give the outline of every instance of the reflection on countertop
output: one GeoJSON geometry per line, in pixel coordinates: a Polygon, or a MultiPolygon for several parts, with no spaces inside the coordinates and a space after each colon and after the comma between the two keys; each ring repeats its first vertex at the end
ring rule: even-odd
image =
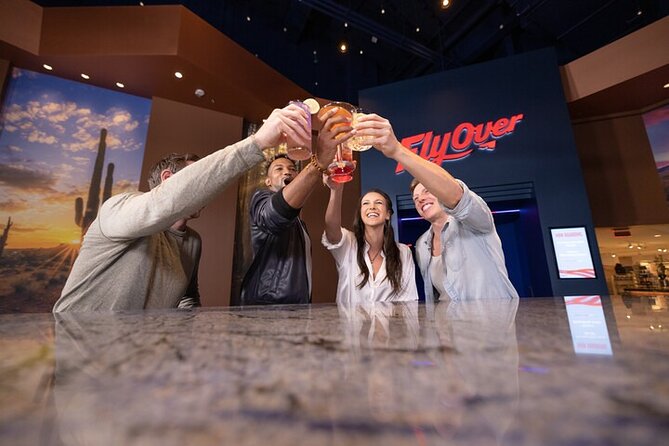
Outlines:
{"type": "Polygon", "coordinates": [[[388,444],[525,445],[587,444],[654,445],[669,434],[669,335],[666,298],[582,297],[448,302],[426,305],[415,302],[391,304],[377,303],[350,307],[329,305],[203,309],[194,311],[152,311],[120,314],[8,315],[0,317],[0,444],[192,445],[219,444],[388,444]]]}

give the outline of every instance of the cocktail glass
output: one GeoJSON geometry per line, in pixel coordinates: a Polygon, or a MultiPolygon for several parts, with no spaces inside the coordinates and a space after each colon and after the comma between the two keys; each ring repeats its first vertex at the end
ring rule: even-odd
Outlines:
{"type": "MultiPolygon", "coordinates": [[[[299,161],[306,160],[310,158],[312,154],[311,146],[306,147],[299,145],[295,142],[287,138],[286,143],[286,150],[287,156],[293,160],[299,161]]],[[[303,101],[296,100],[288,102],[301,108],[306,112],[308,123],[308,129],[310,133],[312,126],[311,119],[311,113],[309,108],[303,101]]]]}
{"type": "MultiPolygon", "coordinates": [[[[353,178],[351,173],[356,169],[353,160],[351,147],[346,143],[342,144],[338,144],[336,153],[333,162],[328,166],[328,170],[333,181],[340,183],[350,182],[353,178]]],[[[331,128],[336,129],[337,127],[349,125],[351,124],[355,107],[348,103],[342,102],[332,102],[322,107],[318,113],[319,118],[332,109],[336,107],[337,111],[334,116],[342,116],[346,118],[346,122],[336,124],[331,128]]]]}
{"type": "MultiPolygon", "coordinates": [[[[364,151],[368,150],[373,146],[367,142],[373,137],[369,136],[354,136],[347,142],[350,147],[353,151],[364,151]]],[[[352,127],[356,128],[359,118],[365,115],[365,114],[361,108],[356,108],[352,115],[352,127]]]]}

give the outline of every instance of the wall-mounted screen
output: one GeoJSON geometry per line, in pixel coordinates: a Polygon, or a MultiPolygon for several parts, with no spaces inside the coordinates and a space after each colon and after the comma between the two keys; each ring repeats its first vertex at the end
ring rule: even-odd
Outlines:
{"type": "Polygon", "coordinates": [[[663,186],[667,203],[669,203],[669,104],[646,113],[643,116],[648,137],[656,164],[657,171],[663,186]]]}
{"type": "Polygon", "coordinates": [[[560,279],[592,279],[596,278],[592,257],[585,227],[579,227],[557,228],[551,228],[551,236],[560,279]]]}

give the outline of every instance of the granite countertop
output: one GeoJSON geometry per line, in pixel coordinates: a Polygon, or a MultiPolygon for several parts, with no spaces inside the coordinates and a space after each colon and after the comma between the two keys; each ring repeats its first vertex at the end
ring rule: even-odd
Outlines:
{"type": "Polygon", "coordinates": [[[193,311],[152,311],[116,314],[0,315],[0,443],[10,445],[34,444],[157,445],[293,445],[297,444],[358,445],[378,444],[533,445],[659,445],[669,434],[669,327],[667,298],[582,297],[417,304],[373,304],[348,308],[328,305],[202,309],[193,311]]]}

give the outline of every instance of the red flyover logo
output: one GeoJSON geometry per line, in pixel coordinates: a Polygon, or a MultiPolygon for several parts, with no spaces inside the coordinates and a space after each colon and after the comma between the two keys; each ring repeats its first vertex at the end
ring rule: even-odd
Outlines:
{"type": "MultiPolygon", "coordinates": [[[[496,147],[497,139],[513,133],[517,124],[523,120],[523,114],[519,114],[506,118],[500,118],[495,121],[490,121],[475,125],[469,122],[460,123],[452,132],[434,136],[434,131],[430,131],[403,138],[400,143],[420,156],[438,165],[448,161],[456,161],[468,157],[476,147],[480,150],[493,151],[496,147]]],[[[404,172],[404,168],[399,162],[394,173],[398,174],[404,172]]]]}

